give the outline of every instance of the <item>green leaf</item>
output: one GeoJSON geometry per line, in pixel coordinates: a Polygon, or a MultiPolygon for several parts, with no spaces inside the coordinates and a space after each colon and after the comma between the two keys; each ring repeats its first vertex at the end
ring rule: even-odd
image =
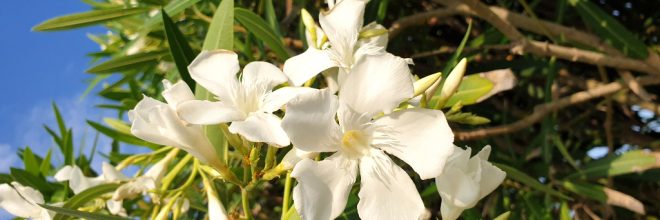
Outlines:
{"type": "Polygon", "coordinates": [[[168,42],[171,55],[174,60],[179,73],[182,80],[194,91],[195,87],[195,81],[191,77],[189,72],[187,68],[190,63],[195,59],[195,54],[182,33],[163,9],[161,12],[162,13],[163,21],[166,37],[168,42]]]}
{"type": "Polygon", "coordinates": [[[160,147],[160,145],[154,144],[140,139],[132,135],[123,133],[108,127],[102,125],[92,121],[88,120],[87,123],[95,129],[101,133],[118,141],[124,142],[130,144],[148,147],[152,149],[156,149],[160,147]]]}
{"type": "Polygon", "coordinates": [[[36,158],[32,151],[29,147],[25,147],[24,151],[23,152],[23,160],[25,168],[25,170],[33,175],[38,176],[40,172],[39,165],[36,158]]]}
{"type": "Polygon", "coordinates": [[[512,212],[509,211],[505,212],[501,214],[495,218],[493,219],[496,220],[508,220],[511,214],[511,213],[512,212]]]}
{"type": "Polygon", "coordinates": [[[588,0],[569,0],[569,2],[578,12],[587,25],[607,43],[620,50],[626,55],[636,58],[643,59],[648,56],[648,51],[646,46],[643,42],[636,38],[634,34],[629,31],[620,23],[610,15],[588,0]]]}
{"type": "Polygon", "coordinates": [[[56,102],[52,102],[52,106],[54,114],[55,114],[57,123],[60,131],[60,135],[64,135],[67,129],[66,130],[66,125],[56,104],[54,103],[56,102]]]}
{"type": "Polygon", "coordinates": [[[282,40],[269,25],[266,21],[253,12],[246,9],[237,7],[234,12],[238,21],[246,28],[246,30],[264,42],[281,60],[287,60],[290,56],[286,50],[282,40]]]}
{"type": "Polygon", "coordinates": [[[660,152],[650,152],[643,150],[633,150],[620,155],[611,156],[585,164],[581,169],[581,172],[574,173],[566,177],[568,179],[574,179],[580,177],[587,178],[610,177],[625,174],[636,172],[641,172],[653,168],[660,168],[660,152]]]}
{"type": "Polygon", "coordinates": [[[301,220],[301,218],[294,206],[290,207],[286,214],[282,217],[282,220],[301,220]]]}
{"type": "Polygon", "coordinates": [[[127,124],[123,121],[118,119],[106,117],[107,118],[103,118],[103,121],[112,128],[117,131],[127,134],[131,134],[130,127],[131,126],[127,124]]]}
{"type": "MultiPolygon", "coordinates": [[[[68,199],[62,206],[62,208],[70,209],[74,210],[81,207],[97,198],[101,195],[115,191],[121,184],[111,183],[113,184],[104,184],[92,187],[85,190],[68,199]]],[[[58,220],[73,219],[69,216],[67,216],[58,214],[54,218],[54,220],[58,220]]],[[[76,217],[81,217],[79,216],[73,216],[76,217]]],[[[66,214],[65,212],[61,214],[66,214]]]]}
{"type": "Polygon", "coordinates": [[[527,186],[528,186],[539,191],[545,192],[545,193],[556,196],[563,199],[571,200],[571,198],[551,188],[550,186],[542,184],[532,177],[514,168],[507,165],[494,163],[496,166],[507,173],[507,178],[510,178],[520,182],[527,186]]]}
{"type": "Polygon", "coordinates": [[[15,168],[11,167],[13,168],[10,168],[10,174],[15,181],[20,183],[25,186],[29,186],[43,192],[50,192],[54,190],[54,187],[47,182],[44,178],[36,175],[34,175],[24,170],[19,169],[15,168]]]}
{"type": "MultiPolygon", "coordinates": [[[[162,9],[169,15],[177,15],[182,12],[187,8],[191,6],[200,1],[201,0],[174,0],[176,1],[171,1],[162,9]]],[[[158,14],[150,18],[144,23],[143,30],[148,30],[152,28],[152,27],[162,21],[162,17],[158,14]]]]}
{"type": "Polygon", "coordinates": [[[234,38],[233,34],[234,14],[234,0],[222,0],[217,9],[213,17],[207,32],[203,45],[203,50],[213,50],[218,49],[233,50],[233,42],[234,38]]]}
{"type": "Polygon", "coordinates": [[[42,161],[40,165],[39,169],[42,175],[47,176],[50,171],[51,167],[51,161],[52,153],[52,149],[49,149],[46,155],[42,161]]]}
{"type": "Polygon", "coordinates": [[[113,8],[111,9],[104,9],[61,16],[50,19],[35,26],[32,30],[37,31],[55,31],[64,30],[87,26],[105,22],[137,14],[143,13],[149,10],[149,8],[113,8]]]}
{"type": "Polygon", "coordinates": [[[273,1],[271,0],[265,0],[261,2],[264,4],[265,8],[265,13],[266,19],[270,27],[274,30],[276,35],[281,37],[282,36],[280,30],[279,22],[277,20],[277,16],[273,5],[273,1]]]}
{"type": "Polygon", "coordinates": [[[74,209],[70,209],[66,208],[47,205],[43,204],[38,204],[44,208],[51,210],[58,213],[58,214],[85,219],[104,220],[129,220],[129,218],[124,218],[122,217],[109,215],[93,213],[89,212],[79,211],[74,209]]]}
{"type": "Polygon", "coordinates": [[[631,196],[604,186],[585,183],[582,183],[565,181],[561,185],[566,189],[580,196],[587,197],[606,204],[622,207],[643,215],[645,214],[644,205],[638,200],[631,196]]]}
{"type": "Polygon", "coordinates": [[[0,184],[11,183],[13,181],[14,181],[12,177],[8,174],[0,173],[0,184]]]}
{"type": "MultiPolygon", "coordinates": [[[[468,76],[464,77],[456,92],[452,96],[446,103],[443,107],[450,107],[460,101],[462,105],[469,105],[474,104],[483,96],[489,93],[489,92],[495,85],[489,80],[477,74],[473,74],[468,76]]],[[[436,99],[440,96],[434,96],[431,101],[431,103],[435,103],[433,99],[436,99]]]]}
{"type": "Polygon", "coordinates": [[[73,134],[72,129],[70,129],[63,135],[62,142],[63,146],[61,147],[64,149],[62,153],[63,153],[65,160],[65,164],[69,165],[73,165],[74,158],[73,141],[73,134]]]}
{"type": "Polygon", "coordinates": [[[147,52],[114,58],[92,67],[85,71],[89,73],[104,74],[112,73],[135,68],[149,63],[155,63],[163,57],[169,54],[169,51],[163,50],[161,51],[157,51],[147,52]]]}
{"type": "MultiPolygon", "coordinates": [[[[219,49],[232,50],[234,45],[233,25],[234,23],[234,0],[223,0],[219,5],[210,24],[209,30],[205,38],[203,46],[203,50],[214,50],[219,49]]],[[[219,125],[206,125],[202,127],[205,134],[214,147],[220,158],[224,158],[224,152],[227,147],[227,142],[219,125]]],[[[195,94],[197,98],[205,100],[213,100],[213,96],[206,89],[201,86],[197,86],[195,90],[195,94]]]]}

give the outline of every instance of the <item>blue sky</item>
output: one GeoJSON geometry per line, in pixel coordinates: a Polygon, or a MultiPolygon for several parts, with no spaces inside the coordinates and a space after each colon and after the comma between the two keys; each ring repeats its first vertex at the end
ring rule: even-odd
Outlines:
{"type": "MultiPolygon", "coordinates": [[[[90,143],[94,133],[85,123],[85,119],[100,120],[104,114],[111,112],[94,109],[94,104],[103,101],[92,95],[83,100],[79,98],[87,87],[85,80],[92,78],[83,71],[90,67],[90,59],[84,54],[100,50],[98,46],[86,37],[86,33],[105,33],[103,27],[96,27],[67,31],[42,33],[31,31],[31,27],[47,19],[64,14],[87,11],[90,7],[79,1],[43,1],[25,0],[7,2],[0,10],[0,26],[4,32],[0,35],[0,58],[2,82],[0,89],[0,137],[0,172],[7,172],[10,166],[23,167],[15,151],[27,145],[34,149],[41,156],[54,145],[41,126],[46,124],[56,127],[50,104],[53,100],[58,104],[68,125],[74,128],[74,134],[79,139],[86,132],[90,143]]],[[[9,219],[9,215],[3,209],[0,213],[0,219],[9,219]]],[[[100,150],[107,149],[107,141],[100,146],[100,150]]]]}

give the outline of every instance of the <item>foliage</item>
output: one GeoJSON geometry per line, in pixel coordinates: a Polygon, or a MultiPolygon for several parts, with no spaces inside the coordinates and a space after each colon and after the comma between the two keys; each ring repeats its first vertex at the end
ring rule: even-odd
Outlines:
{"type": "MultiPolygon", "coordinates": [[[[655,81],[635,81],[634,76],[659,75],[658,19],[657,4],[640,1],[629,1],[606,4],[587,0],[533,1],[486,1],[489,5],[525,16],[537,29],[521,26],[525,40],[535,40],[646,65],[646,72],[605,63],[594,64],[577,58],[571,60],[556,54],[542,55],[538,52],[525,51],[525,44],[508,36],[489,20],[475,14],[480,12],[439,14],[414,21],[406,20],[433,10],[451,8],[452,1],[405,1],[371,0],[367,6],[365,22],[377,21],[387,27],[398,27],[403,31],[390,31],[388,51],[402,57],[413,57],[413,73],[420,78],[439,72],[449,73],[463,56],[468,60],[466,76],[451,97],[440,106],[447,114],[456,135],[455,145],[493,146],[492,161],[508,175],[503,185],[474,208],[463,213],[464,219],[566,219],[596,215],[606,218],[631,219],[645,216],[650,219],[660,217],[659,182],[660,153],[658,107],[653,103],[660,88],[655,81]],[[623,88],[577,103],[554,106],[563,97],[625,80],[623,88]],[[489,94],[499,83],[477,73],[510,68],[517,79],[512,90],[497,94],[489,94]],[[556,33],[558,29],[540,21],[549,21],[552,25],[575,26],[574,32],[556,33]],[[590,156],[594,147],[604,147],[609,150],[605,158],[590,156]],[[539,118],[528,117],[544,106],[553,110],[539,118]],[[577,38],[583,35],[600,41],[590,45],[577,38]],[[482,132],[472,139],[469,132],[482,132]]],[[[78,165],[88,177],[101,173],[90,166],[92,158],[106,160],[119,167],[131,166],[141,170],[161,158],[166,147],[144,141],[132,135],[125,116],[144,96],[161,97],[163,79],[184,80],[202,99],[215,99],[191,79],[187,67],[201,50],[226,49],[236,51],[242,65],[252,61],[266,61],[281,65],[292,55],[301,53],[308,47],[299,9],[305,9],[315,16],[327,6],[319,0],[274,1],[270,0],[188,0],[100,1],[84,0],[93,10],[50,19],[34,27],[34,31],[56,31],[101,24],[111,32],[89,36],[104,49],[88,54],[96,62],[87,71],[94,80],[90,87],[103,87],[97,94],[108,102],[97,107],[115,110],[119,117],[101,122],[87,121],[100,134],[113,139],[112,151],[75,154],[75,136],[63,121],[55,103],[53,108],[58,124],[56,130],[44,125],[57,149],[46,153],[33,151],[28,147],[18,152],[24,163],[24,168],[11,168],[10,174],[0,174],[0,183],[15,182],[40,190],[48,204],[67,201],[62,207],[43,206],[64,216],[113,219],[92,195],[106,195],[116,188],[116,184],[99,185],[75,196],[66,183],[52,181],[51,176],[64,165],[78,165]],[[145,154],[127,155],[126,148],[147,147],[155,151],[145,154]],[[63,163],[51,160],[56,154],[62,154],[63,163]]],[[[205,130],[226,164],[237,177],[253,176],[246,188],[250,187],[254,219],[298,219],[298,214],[291,204],[289,192],[282,192],[292,181],[285,171],[272,180],[260,179],[283,158],[288,149],[273,150],[266,146],[248,146],[250,154],[244,155],[241,140],[221,126],[206,126],[205,130]],[[246,160],[252,161],[253,167],[242,167],[246,160]]],[[[160,188],[163,195],[190,200],[190,209],[184,213],[171,213],[172,217],[187,219],[201,218],[207,213],[203,187],[214,186],[231,219],[246,215],[238,193],[242,188],[217,179],[229,178],[201,164],[198,172],[191,159],[179,153],[168,168],[174,173],[165,177],[169,182],[160,188]],[[216,180],[210,184],[203,179],[216,180]]],[[[145,218],[156,217],[175,202],[155,204],[143,201],[125,200],[123,206],[128,214],[145,218]]],[[[433,219],[439,215],[440,200],[432,180],[415,180],[433,219]]],[[[357,194],[354,190],[342,218],[356,218],[357,194]]],[[[440,74],[440,84],[428,96],[429,104],[437,103],[448,74],[440,74]]],[[[323,86],[320,76],[312,85],[323,86]]]]}

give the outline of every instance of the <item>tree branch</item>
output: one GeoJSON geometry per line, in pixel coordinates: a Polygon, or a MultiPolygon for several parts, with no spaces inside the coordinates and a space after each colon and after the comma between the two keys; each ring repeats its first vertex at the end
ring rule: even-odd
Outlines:
{"type": "MultiPolygon", "coordinates": [[[[469,131],[459,131],[455,132],[455,139],[464,141],[485,138],[491,136],[515,132],[528,127],[542,120],[546,115],[566,107],[584,102],[593,99],[611,94],[621,90],[627,88],[626,82],[613,82],[611,83],[599,86],[583,91],[575,93],[567,97],[562,98],[552,102],[538,105],[534,108],[534,112],[528,116],[515,122],[510,124],[469,131]]],[[[660,78],[653,76],[648,76],[638,79],[637,81],[644,85],[660,84],[660,78]]]]}

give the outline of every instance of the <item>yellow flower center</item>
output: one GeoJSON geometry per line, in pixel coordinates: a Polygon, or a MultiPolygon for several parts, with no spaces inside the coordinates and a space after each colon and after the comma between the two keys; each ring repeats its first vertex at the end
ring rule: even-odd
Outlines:
{"type": "Polygon", "coordinates": [[[367,154],[369,151],[369,137],[361,131],[357,130],[350,130],[345,132],[342,138],[341,144],[341,148],[344,153],[348,156],[354,157],[358,157],[367,154]]]}

